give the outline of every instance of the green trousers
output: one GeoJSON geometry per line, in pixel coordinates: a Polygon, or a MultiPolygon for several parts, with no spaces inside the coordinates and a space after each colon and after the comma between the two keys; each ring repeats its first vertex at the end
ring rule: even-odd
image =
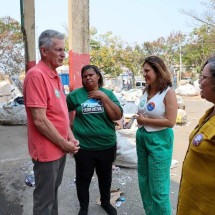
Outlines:
{"type": "Polygon", "coordinates": [[[139,187],[144,208],[147,215],[171,215],[170,195],[169,197],[170,189],[170,168],[172,157],[173,142],[174,138],[173,131],[170,127],[164,130],[153,132],[147,132],[143,126],[137,130],[136,137],[136,143],[138,162],[138,177],[139,187]]]}

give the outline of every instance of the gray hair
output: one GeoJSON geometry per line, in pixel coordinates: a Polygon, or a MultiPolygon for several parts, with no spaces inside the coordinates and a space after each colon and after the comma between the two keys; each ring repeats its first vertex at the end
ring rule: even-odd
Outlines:
{"type": "Polygon", "coordinates": [[[45,48],[49,48],[51,47],[53,43],[52,39],[56,38],[60,40],[64,40],[65,36],[65,35],[55,30],[46,30],[42,32],[39,37],[39,49],[43,46],[47,47],[45,48]]]}

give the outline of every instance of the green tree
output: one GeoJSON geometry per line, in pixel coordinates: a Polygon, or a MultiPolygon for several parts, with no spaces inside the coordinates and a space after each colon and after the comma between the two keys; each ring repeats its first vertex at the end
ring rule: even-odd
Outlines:
{"type": "Polygon", "coordinates": [[[129,70],[133,72],[133,75],[140,75],[141,69],[141,64],[142,64],[145,57],[142,47],[140,45],[136,44],[134,47],[127,45],[121,52],[121,64],[128,68],[129,70]]]}
{"type": "Polygon", "coordinates": [[[96,65],[100,68],[101,68],[104,73],[112,75],[113,77],[118,76],[121,72],[122,74],[122,68],[125,67],[127,68],[135,74],[137,74],[140,70],[140,65],[143,58],[140,46],[136,44],[136,46],[134,47],[129,46],[126,42],[122,41],[120,37],[113,36],[112,32],[108,32],[102,35],[98,35],[97,32],[98,33],[96,28],[92,27],[90,31],[91,36],[90,43],[90,49],[91,63],[96,65]]]}
{"type": "Polygon", "coordinates": [[[101,35],[97,35],[97,31],[94,27],[91,31],[90,50],[91,63],[96,65],[106,74],[110,74],[114,76],[116,76],[120,74],[122,70],[121,71],[121,66],[118,61],[117,56],[121,46],[122,46],[122,41],[118,38],[114,36],[113,36],[112,32],[108,32],[105,34],[101,35]]]}
{"type": "Polygon", "coordinates": [[[167,38],[161,37],[154,41],[150,42],[146,42],[143,44],[144,54],[145,55],[147,56],[152,55],[156,55],[162,58],[166,63],[168,67],[176,67],[179,65],[180,61],[180,52],[183,45],[184,47],[185,41],[185,35],[180,32],[172,32],[167,38]]]}
{"type": "Polygon", "coordinates": [[[23,71],[25,66],[24,63],[24,47],[23,38],[22,36],[20,24],[15,20],[10,17],[2,17],[4,18],[0,18],[0,71],[6,74],[12,75],[14,74],[18,74],[23,71]]]}
{"type": "Polygon", "coordinates": [[[184,48],[184,50],[187,54],[184,57],[184,61],[185,61],[187,65],[189,65],[194,68],[198,73],[200,70],[200,68],[207,58],[215,54],[214,52],[215,48],[215,41],[214,37],[215,33],[214,29],[207,25],[202,25],[201,27],[197,28],[195,28],[189,36],[189,38],[187,42],[187,44],[184,48]]]}
{"type": "Polygon", "coordinates": [[[189,36],[189,40],[188,38],[187,44],[184,49],[186,53],[186,56],[184,56],[184,61],[192,67],[198,72],[200,71],[200,68],[204,61],[209,57],[215,54],[214,52],[215,44],[215,12],[214,14],[215,8],[215,0],[210,0],[208,1],[203,1],[201,6],[205,7],[204,13],[200,14],[199,14],[192,10],[187,11],[183,10],[181,12],[186,15],[192,18],[193,22],[194,20],[197,25],[198,23],[198,27],[195,27],[191,34],[189,36]],[[199,26],[200,23],[200,28],[199,26]]]}

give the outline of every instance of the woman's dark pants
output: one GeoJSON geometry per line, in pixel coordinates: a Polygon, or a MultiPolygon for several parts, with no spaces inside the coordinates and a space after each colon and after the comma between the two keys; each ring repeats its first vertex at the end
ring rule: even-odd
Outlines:
{"type": "Polygon", "coordinates": [[[80,203],[80,207],[87,210],[89,205],[89,189],[91,181],[92,178],[94,173],[94,168],[96,171],[96,173],[98,177],[98,181],[100,193],[100,198],[101,204],[109,204],[110,202],[110,192],[112,180],[112,164],[115,159],[116,153],[116,146],[115,146],[108,149],[95,151],[85,150],[80,149],[78,153],[75,155],[76,167],[76,181],[77,195],[80,203]]]}

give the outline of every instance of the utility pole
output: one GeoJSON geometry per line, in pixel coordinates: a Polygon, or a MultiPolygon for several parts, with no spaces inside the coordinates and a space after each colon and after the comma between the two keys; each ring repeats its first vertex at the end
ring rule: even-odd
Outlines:
{"type": "Polygon", "coordinates": [[[26,72],[32,67],[36,64],[36,60],[35,41],[35,13],[34,0],[20,0],[21,20],[21,29],[23,34],[23,38],[25,46],[25,64],[26,72]]]}
{"type": "Polygon", "coordinates": [[[182,53],[181,40],[181,36],[179,36],[179,62],[180,66],[179,64],[179,70],[177,70],[177,86],[179,86],[179,83],[181,79],[182,69],[182,53]]]}
{"type": "Polygon", "coordinates": [[[180,41],[180,45],[179,43],[180,47],[180,69],[179,82],[181,80],[182,70],[182,54],[181,43],[181,39],[180,41]]]}
{"type": "Polygon", "coordinates": [[[81,69],[84,65],[89,64],[90,60],[89,49],[89,0],[68,0],[68,22],[69,44],[69,67],[70,87],[70,91],[82,86],[81,75],[81,69]]]}

